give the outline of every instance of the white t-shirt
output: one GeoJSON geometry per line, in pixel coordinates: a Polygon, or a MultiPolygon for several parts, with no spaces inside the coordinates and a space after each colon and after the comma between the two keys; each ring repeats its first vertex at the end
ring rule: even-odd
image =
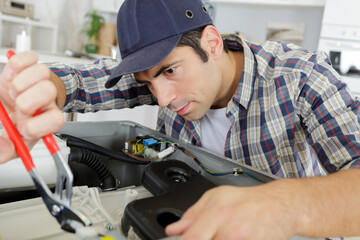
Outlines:
{"type": "Polygon", "coordinates": [[[203,118],[200,119],[201,127],[201,142],[202,146],[210,151],[219,155],[224,156],[225,143],[228,132],[231,126],[231,122],[226,116],[226,108],[219,109],[210,109],[203,118]]]}

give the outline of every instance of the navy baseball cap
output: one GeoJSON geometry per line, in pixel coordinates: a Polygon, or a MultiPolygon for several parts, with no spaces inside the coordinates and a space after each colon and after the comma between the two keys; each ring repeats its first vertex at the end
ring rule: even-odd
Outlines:
{"type": "Polygon", "coordinates": [[[123,75],[139,72],[152,68],[162,62],[171,52],[176,46],[184,33],[207,25],[212,24],[212,20],[201,0],[125,0],[120,9],[117,16],[117,33],[119,46],[122,59],[118,66],[105,83],[106,88],[114,87],[123,75]]]}

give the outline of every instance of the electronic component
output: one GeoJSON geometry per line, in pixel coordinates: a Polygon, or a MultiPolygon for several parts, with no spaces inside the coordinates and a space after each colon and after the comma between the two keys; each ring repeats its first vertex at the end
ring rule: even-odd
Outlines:
{"type": "Polygon", "coordinates": [[[136,139],[127,139],[125,142],[124,151],[130,153],[136,153],[137,149],[136,151],[137,144],[136,139]]]}
{"type": "Polygon", "coordinates": [[[123,152],[132,157],[136,159],[142,158],[142,160],[159,161],[163,159],[175,151],[175,144],[171,141],[159,139],[146,135],[148,136],[137,136],[136,139],[126,139],[123,152]]]}
{"type": "Polygon", "coordinates": [[[143,146],[146,146],[147,147],[152,145],[158,143],[158,140],[156,140],[153,138],[146,138],[142,140],[143,144],[143,146]]]}

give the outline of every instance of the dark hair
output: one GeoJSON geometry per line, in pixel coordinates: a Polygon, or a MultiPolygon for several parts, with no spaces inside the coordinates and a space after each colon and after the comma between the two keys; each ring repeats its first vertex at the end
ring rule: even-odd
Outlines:
{"type": "MultiPolygon", "coordinates": [[[[208,56],[206,52],[200,45],[200,41],[202,34],[203,31],[206,26],[200,28],[184,33],[178,43],[177,46],[188,46],[192,47],[195,51],[200,57],[203,61],[203,62],[207,62],[208,60],[208,56]]],[[[228,48],[226,44],[223,45],[224,50],[227,54],[228,51],[228,48]]]]}

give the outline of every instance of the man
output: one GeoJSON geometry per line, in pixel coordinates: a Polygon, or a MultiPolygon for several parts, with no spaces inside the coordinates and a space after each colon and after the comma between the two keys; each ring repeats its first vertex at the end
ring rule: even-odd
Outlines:
{"type": "MultiPolygon", "coordinates": [[[[323,53],[310,53],[293,45],[270,41],[260,45],[247,42],[235,35],[226,35],[222,37],[214,26],[200,0],[127,0],[120,9],[118,17],[118,38],[123,60],[119,64],[108,60],[101,60],[92,66],[77,66],[73,68],[59,64],[49,65],[51,72],[43,65],[36,64],[37,60],[35,53],[24,53],[13,57],[0,76],[0,95],[18,128],[29,146],[41,136],[60,129],[64,121],[56,105],[65,111],[93,111],[115,108],[133,107],[142,104],[160,104],[158,130],[180,140],[202,146],[223,155],[285,178],[259,186],[243,188],[230,186],[223,186],[210,190],[192,207],[185,213],[179,222],[170,225],[165,229],[168,235],[182,235],[180,239],[286,239],[293,235],[320,237],[360,235],[360,213],[359,198],[360,164],[359,155],[360,147],[359,102],[354,100],[323,53]],[[31,116],[40,107],[44,113],[36,117],[31,116]]],[[[5,136],[0,139],[0,159],[3,163],[15,155],[14,147],[5,136]]]]}

